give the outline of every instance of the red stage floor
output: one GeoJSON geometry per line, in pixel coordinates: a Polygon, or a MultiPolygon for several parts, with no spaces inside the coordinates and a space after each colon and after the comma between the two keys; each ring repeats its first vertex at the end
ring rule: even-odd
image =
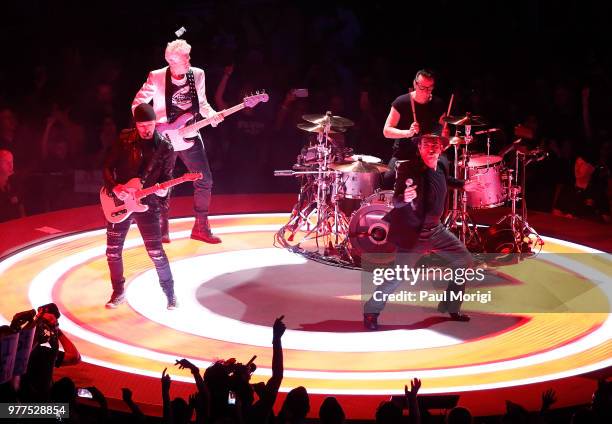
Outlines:
{"type": "MultiPolygon", "coordinates": [[[[589,402],[599,377],[608,376],[612,365],[612,318],[607,297],[598,313],[496,313],[480,305],[466,307],[472,317],[471,323],[451,322],[427,307],[414,308],[409,314],[390,311],[381,316],[382,331],[367,333],[361,328],[361,273],[320,264],[272,246],[275,230],[285,222],[295,195],[215,196],[212,223],[224,242],[220,245],[208,245],[190,240],[191,218],[173,219],[171,229],[173,242],[165,248],[172,264],[180,308],[169,312],[137,230],[129,233],[124,256],[128,286],[128,303],[113,311],[103,308],[111,290],[106,268],[104,222],[98,207],[93,206],[26,218],[0,225],[0,275],[3,295],[0,301],[0,319],[6,321],[16,312],[54,300],[62,311],[61,327],[75,342],[84,358],[81,365],[57,370],[56,376],[69,375],[80,386],[97,385],[110,399],[111,405],[121,409],[121,387],[132,387],[135,399],[150,414],[160,413],[160,372],[168,366],[173,379],[172,394],[187,397],[194,389],[190,375],[173,367],[175,358],[188,357],[203,368],[215,359],[233,357],[245,362],[256,353],[258,369],[253,378],[257,381],[269,378],[271,358],[271,324],[276,316],[284,315],[288,330],[283,339],[285,354],[284,391],[303,384],[311,394],[311,411],[316,413],[325,395],[336,395],[350,418],[372,419],[377,405],[391,395],[403,393],[403,386],[414,376],[423,379],[422,394],[458,393],[460,402],[479,416],[503,413],[505,398],[522,404],[529,409],[538,410],[541,392],[554,386],[559,398],[556,408],[589,402]]],[[[572,267],[558,265],[562,273],[601,275],[609,281],[610,259],[596,252],[611,252],[610,226],[562,219],[543,214],[531,214],[530,222],[546,239],[545,251],[553,254],[576,253],[572,267]]],[[[513,282],[502,289],[512,294],[528,275],[538,275],[538,258],[500,269],[513,282]]],[[[192,199],[178,198],[173,201],[173,216],[189,216],[192,199]]],[[[488,210],[475,217],[478,223],[489,223],[504,214],[501,210],[488,210]]],[[[559,282],[549,281],[551,290],[558,290],[559,282]]],[[[517,302],[531,301],[519,296],[517,302]]]]}

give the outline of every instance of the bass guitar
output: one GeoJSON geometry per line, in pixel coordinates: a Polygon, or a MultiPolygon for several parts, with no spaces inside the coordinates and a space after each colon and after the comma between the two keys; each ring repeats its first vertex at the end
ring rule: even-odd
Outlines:
{"type": "MultiPolygon", "coordinates": [[[[157,131],[169,138],[175,151],[187,150],[193,145],[193,141],[187,141],[185,138],[197,137],[197,131],[211,123],[211,119],[207,118],[191,123],[189,122],[194,120],[194,115],[190,113],[184,113],[171,123],[159,123],[156,127],[157,131]]],[[[232,114],[245,108],[251,108],[262,102],[266,102],[270,99],[267,93],[259,93],[244,98],[243,102],[234,106],[219,112],[224,118],[232,114]]]]}

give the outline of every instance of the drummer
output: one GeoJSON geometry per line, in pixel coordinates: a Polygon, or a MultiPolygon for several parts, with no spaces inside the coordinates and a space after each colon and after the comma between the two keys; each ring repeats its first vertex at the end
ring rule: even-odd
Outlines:
{"type": "MultiPolygon", "coordinates": [[[[389,163],[389,169],[384,176],[384,189],[392,189],[396,171],[394,163],[398,160],[414,159],[418,154],[417,140],[420,135],[436,133],[440,134],[442,127],[441,122],[445,115],[445,106],[441,99],[432,95],[435,85],[435,76],[430,70],[419,70],[413,81],[414,91],[397,97],[393,102],[384,126],[383,133],[386,138],[394,139],[393,153],[389,163]]],[[[447,129],[442,135],[448,137],[447,129]]]]}

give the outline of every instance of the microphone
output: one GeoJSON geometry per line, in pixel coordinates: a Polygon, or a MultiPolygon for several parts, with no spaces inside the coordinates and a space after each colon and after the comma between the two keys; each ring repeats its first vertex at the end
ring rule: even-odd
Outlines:
{"type": "MultiPolygon", "coordinates": [[[[413,180],[410,178],[409,177],[406,181],[406,187],[407,187],[413,184],[413,180]]],[[[409,203],[413,211],[416,211],[416,207],[413,202],[414,201],[411,201],[407,203],[409,203]]]]}
{"type": "Polygon", "coordinates": [[[496,132],[501,131],[499,128],[491,128],[491,129],[479,131],[478,131],[473,134],[478,135],[487,134],[496,132]]]}

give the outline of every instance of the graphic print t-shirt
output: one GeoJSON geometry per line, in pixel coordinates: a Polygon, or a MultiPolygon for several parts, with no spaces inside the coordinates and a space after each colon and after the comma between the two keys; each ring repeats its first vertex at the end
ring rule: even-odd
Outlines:
{"type": "Polygon", "coordinates": [[[177,80],[171,77],[171,84],[170,88],[171,92],[171,109],[168,114],[168,116],[173,116],[177,117],[189,110],[192,106],[192,100],[190,93],[189,84],[185,75],[181,80],[177,80]]]}

